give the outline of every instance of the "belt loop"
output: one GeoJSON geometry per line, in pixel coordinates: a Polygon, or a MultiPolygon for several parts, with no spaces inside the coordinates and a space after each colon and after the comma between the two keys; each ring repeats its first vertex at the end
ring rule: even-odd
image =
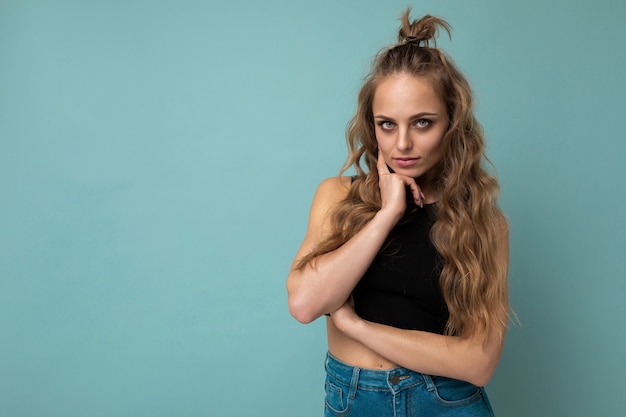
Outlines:
{"type": "Polygon", "coordinates": [[[353,367],[353,371],[352,376],[350,389],[348,397],[352,400],[354,400],[356,396],[356,391],[357,391],[360,372],[360,368],[358,367],[353,367]]]}
{"type": "Polygon", "coordinates": [[[436,387],[433,380],[431,376],[426,374],[422,374],[423,377],[426,384],[427,388],[429,392],[432,392],[436,387]]]}

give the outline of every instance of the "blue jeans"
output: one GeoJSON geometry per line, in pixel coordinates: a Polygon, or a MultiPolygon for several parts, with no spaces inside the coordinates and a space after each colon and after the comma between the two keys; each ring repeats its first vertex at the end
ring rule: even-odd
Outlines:
{"type": "Polygon", "coordinates": [[[354,367],[335,358],[328,353],[325,364],[327,375],[326,380],[325,417],[389,417],[452,416],[493,417],[493,413],[484,389],[459,380],[422,374],[400,367],[389,370],[377,370],[354,367]]]}

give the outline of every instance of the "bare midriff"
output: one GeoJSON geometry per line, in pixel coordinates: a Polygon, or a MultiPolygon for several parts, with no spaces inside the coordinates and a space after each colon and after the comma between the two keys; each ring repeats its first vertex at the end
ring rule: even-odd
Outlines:
{"type": "Polygon", "coordinates": [[[329,353],[336,358],[355,367],[382,370],[388,370],[397,366],[396,364],[379,355],[362,344],[350,338],[337,329],[330,317],[326,317],[326,322],[328,342],[329,353]]]}

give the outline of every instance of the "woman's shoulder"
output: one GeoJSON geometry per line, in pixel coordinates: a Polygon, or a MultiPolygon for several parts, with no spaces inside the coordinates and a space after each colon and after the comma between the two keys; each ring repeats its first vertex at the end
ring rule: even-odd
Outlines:
{"type": "Polygon", "coordinates": [[[338,176],[324,179],[319,185],[314,197],[313,202],[312,212],[325,213],[327,212],[329,208],[333,207],[347,196],[351,186],[352,178],[348,176],[338,176]]]}
{"type": "Polygon", "coordinates": [[[337,176],[324,179],[319,185],[317,191],[326,194],[337,195],[341,195],[345,196],[348,192],[352,184],[353,178],[349,176],[337,176]]]}

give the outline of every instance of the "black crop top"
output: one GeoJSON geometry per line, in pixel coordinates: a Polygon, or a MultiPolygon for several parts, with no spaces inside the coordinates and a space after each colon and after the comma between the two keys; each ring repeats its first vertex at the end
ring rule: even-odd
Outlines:
{"type": "Polygon", "coordinates": [[[419,209],[411,200],[404,216],[391,232],[386,242],[353,291],[353,298],[356,312],[362,319],[404,329],[420,330],[443,334],[449,315],[440,290],[439,279],[443,262],[428,236],[435,219],[435,205],[431,204],[419,209]]]}

